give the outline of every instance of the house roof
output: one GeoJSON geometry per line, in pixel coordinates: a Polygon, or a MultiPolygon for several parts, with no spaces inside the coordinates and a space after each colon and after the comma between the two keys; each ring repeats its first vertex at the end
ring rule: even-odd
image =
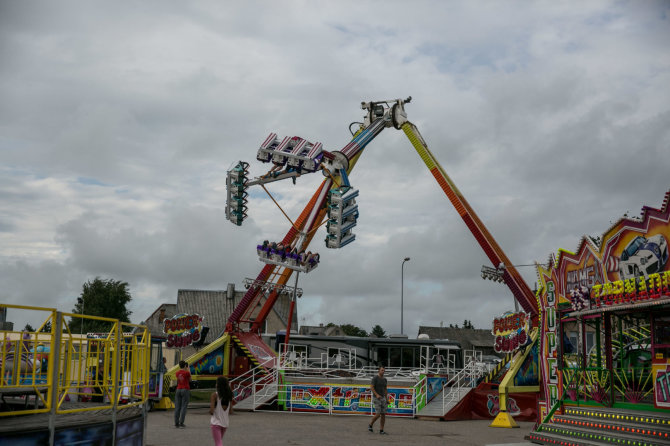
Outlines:
{"type": "MultiPolygon", "coordinates": [[[[244,296],[246,291],[242,290],[236,291],[233,286],[229,288],[233,293],[230,299],[228,295],[228,290],[209,290],[179,289],[177,293],[177,304],[162,303],[144,322],[153,336],[165,336],[161,318],[161,311],[164,310],[162,317],[169,318],[181,313],[192,314],[198,314],[203,317],[203,325],[209,327],[209,331],[206,342],[211,342],[223,333],[230,316],[244,296]]],[[[282,322],[287,326],[290,307],[290,296],[280,295],[275,304],[273,310],[282,322]]]]}
{"type": "Polygon", "coordinates": [[[229,299],[226,290],[205,290],[179,289],[177,296],[177,313],[197,314],[203,317],[203,326],[209,327],[208,342],[216,337],[225,330],[226,323],[230,315],[244,295],[244,292],[236,292],[229,299]]]}
{"type": "MultiPolygon", "coordinates": [[[[227,290],[199,290],[179,289],[177,299],[177,312],[191,314],[196,313],[204,318],[203,325],[209,327],[209,338],[208,342],[223,334],[227,323],[230,316],[245,295],[247,291],[234,291],[234,296],[229,299],[227,290]]],[[[288,316],[290,309],[290,304],[291,296],[280,294],[272,309],[277,315],[284,325],[288,325],[288,316]]],[[[294,308],[294,320],[297,320],[296,311],[298,310],[294,308]]]]}
{"type": "Polygon", "coordinates": [[[301,325],[299,330],[299,334],[305,335],[326,336],[343,336],[344,333],[340,326],[336,325],[325,326],[322,324],[318,326],[301,325]]]}
{"type": "Polygon", "coordinates": [[[164,336],[162,320],[160,320],[161,311],[163,310],[164,312],[163,316],[166,318],[170,318],[177,314],[177,304],[163,303],[144,321],[144,326],[145,324],[153,337],[160,337],[164,336]]]}
{"type": "Polygon", "coordinates": [[[489,329],[477,329],[455,328],[440,327],[420,326],[419,328],[418,335],[427,334],[430,339],[447,339],[459,342],[464,351],[475,347],[493,347],[494,343],[494,337],[489,329]]]}

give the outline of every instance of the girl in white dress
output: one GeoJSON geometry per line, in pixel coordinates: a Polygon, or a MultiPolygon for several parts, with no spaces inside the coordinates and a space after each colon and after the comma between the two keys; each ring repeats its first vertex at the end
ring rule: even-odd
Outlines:
{"type": "Polygon", "coordinates": [[[210,424],[215,446],[222,446],[222,439],[226,431],[229,424],[229,414],[233,401],[233,394],[227,379],[221,376],[216,379],[216,392],[211,395],[210,402],[210,408],[209,412],[211,415],[210,424]]]}

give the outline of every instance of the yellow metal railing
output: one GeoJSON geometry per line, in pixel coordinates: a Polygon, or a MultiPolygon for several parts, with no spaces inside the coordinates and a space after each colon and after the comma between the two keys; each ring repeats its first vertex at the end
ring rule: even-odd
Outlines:
{"type": "Polygon", "coordinates": [[[147,400],[148,395],[151,343],[150,334],[145,326],[120,322],[116,319],[59,312],[55,309],[1,304],[4,307],[31,312],[46,312],[48,316],[36,331],[0,331],[0,417],[6,416],[49,412],[56,413],[67,413],[113,409],[141,405],[147,400]],[[74,332],[83,319],[102,321],[108,329],[93,336],[74,332]],[[42,333],[49,325],[51,330],[42,333]]]}
{"type": "Polygon", "coordinates": [[[53,348],[53,323],[51,332],[39,332],[45,327],[47,323],[54,320],[56,313],[56,309],[14,305],[2,305],[5,307],[28,311],[39,311],[48,315],[37,332],[17,331],[0,331],[0,393],[2,397],[0,416],[12,415],[18,413],[25,414],[45,412],[50,411],[50,399],[52,378],[48,372],[48,358],[46,352],[53,348]],[[24,401],[24,410],[9,410],[8,401],[17,402],[24,401]]]}

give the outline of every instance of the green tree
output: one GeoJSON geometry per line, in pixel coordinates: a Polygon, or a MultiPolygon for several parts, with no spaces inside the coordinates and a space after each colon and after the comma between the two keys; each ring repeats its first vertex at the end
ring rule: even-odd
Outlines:
{"type": "Polygon", "coordinates": [[[470,320],[464,320],[463,324],[463,328],[466,329],[474,329],[474,326],[470,320]]]}
{"type": "Polygon", "coordinates": [[[51,321],[47,321],[49,322],[46,322],[40,331],[40,332],[45,333],[50,333],[51,331],[52,325],[51,321]]]}
{"type": "Polygon", "coordinates": [[[370,334],[379,338],[384,338],[386,337],[386,333],[384,329],[379,325],[378,324],[374,326],[370,334]]]}
{"type": "Polygon", "coordinates": [[[345,334],[349,336],[366,337],[368,336],[368,333],[364,330],[358,327],[351,324],[344,324],[340,326],[345,334]]]}
{"type": "MultiPolygon", "coordinates": [[[[117,319],[123,322],[130,322],[129,317],[131,313],[126,307],[132,298],[128,289],[128,283],[110,279],[103,280],[97,277],[92,281],[86,282],[83,286],[82,293],[78,298],[72,313],[104,317],[117,319]]],[[[84,318],[72,318],[69,323],[71,332],[104,332],[110,330],[112,326],[110,322],[84,318]]]]}
{"type": "Polygon", "coordinates": [[[26,323],[26,324],[22,331],[34,332],[36,330],[28,323],[26,323]]]}

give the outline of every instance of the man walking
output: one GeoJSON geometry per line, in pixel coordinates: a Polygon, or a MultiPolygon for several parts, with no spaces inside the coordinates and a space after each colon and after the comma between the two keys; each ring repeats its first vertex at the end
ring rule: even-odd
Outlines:
{"type": "Polygon", "coordinates": [[[378,370],[378,374],[373,377],[371,383],[371,389],[373,397],[373,401],[375,410],[375,414],[372,419],[368,427],[369,432],[374,432],[373,426],[377,419],[381,417],[380,424],[380,429],[379,433],[383,435],[388,434],[384,431],[385,421],[385,416],[387,409],[387,380],[384,376],[385,370],[384,366],[380,366],[378,370]]]}
{"type": "Polygon", "coordinates": [[[181,360],[179,363],[180,369],[176,372],[177,386],[175,397],[175,411],[174,415],[175,427],[180,428],[185,428],[184,422],[187,409],[190,398],[190,385],[191,375],[186,361],[181,360]]]}

